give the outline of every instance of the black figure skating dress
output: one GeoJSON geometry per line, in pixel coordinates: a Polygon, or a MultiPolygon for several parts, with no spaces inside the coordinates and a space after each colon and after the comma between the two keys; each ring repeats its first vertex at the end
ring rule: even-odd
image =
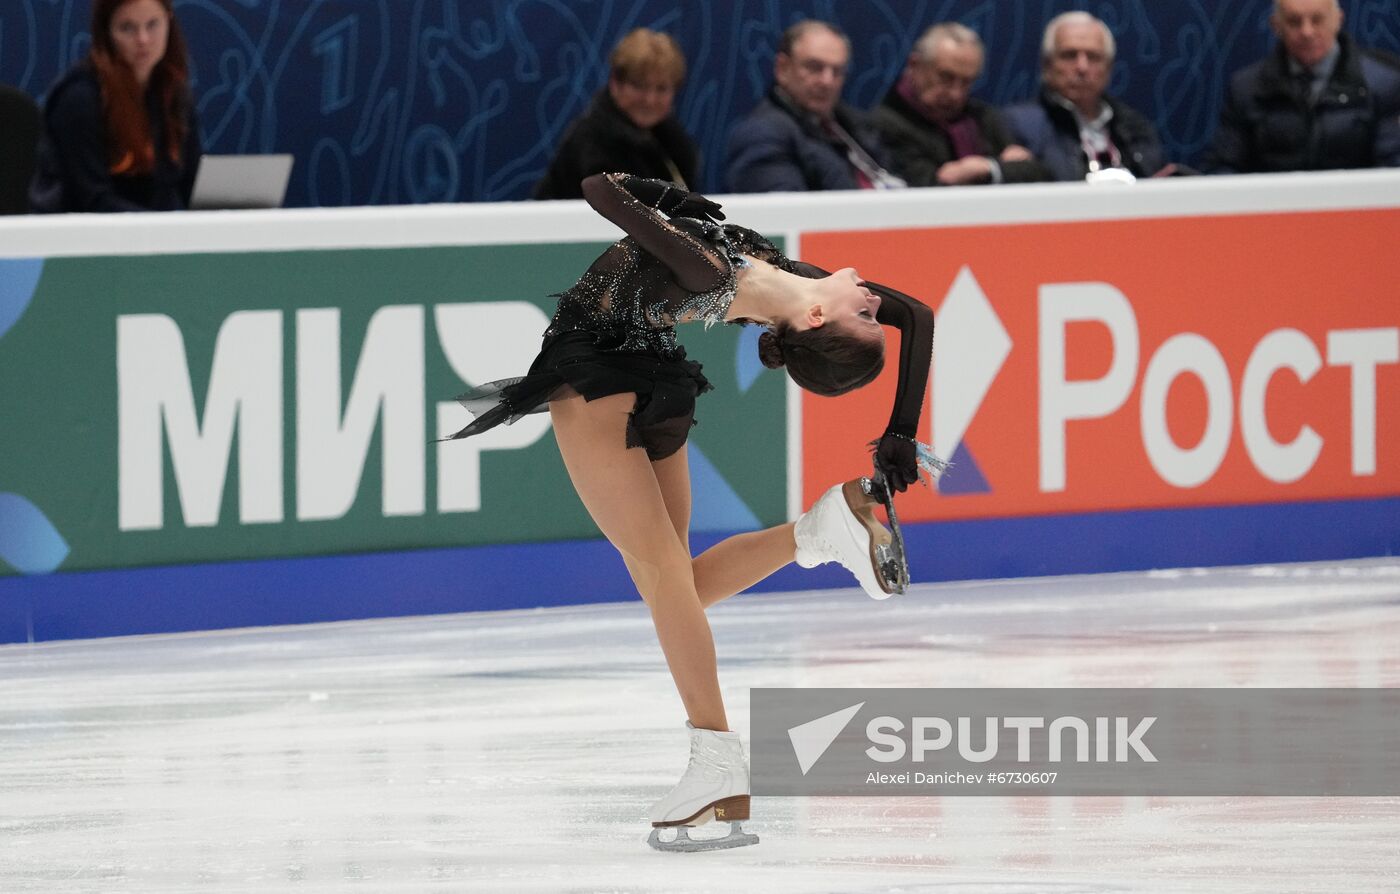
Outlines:
{"type": "MultiPolygon", "coordinates": [[[[812,279],[828,275],[824,270],[786,258],[765,237],[745,228],[712,220],[720,206],[666,183],[623,174],[599,174],[583,181],[583,194],[591,206],[629,235],[608,248],[570,289],[562,293],[540,351],[525,376],[481,385],[458,397],[475,419],[451,438],[465,438],[546,408],[552,399],[578,394],[590,400],[618,393],[636,393],[636,402],[627,427],[627,447],[644,447],[652,460],[664,459],[683,446],[693,423],[696,397],[711,388],[698,363],[688,360],[673,327],[685,322],[722,323],[735,296],[738,273],[753,258],[812,279]]],[[[866,282],[883,299],[876,319],[901,329],[900,387],[889,432],[908,438],[914,436],[931,355],[933,322],[929,309],[897,291],[866,282]]]]}

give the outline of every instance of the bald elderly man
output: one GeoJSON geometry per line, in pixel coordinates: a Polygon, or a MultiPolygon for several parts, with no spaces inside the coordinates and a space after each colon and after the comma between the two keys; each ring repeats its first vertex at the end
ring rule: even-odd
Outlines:
{"type": "Polygon", "coordinates": [[[1400,166],[1400,59],[1359,47],[1341,30],[1344,16],[1337,0],[1276,0],[1270,21],[1279,43],[1271,55],[1232,75],[1222,116],[1204,167],[1211,173],[1296,171],[1400,166]]]}

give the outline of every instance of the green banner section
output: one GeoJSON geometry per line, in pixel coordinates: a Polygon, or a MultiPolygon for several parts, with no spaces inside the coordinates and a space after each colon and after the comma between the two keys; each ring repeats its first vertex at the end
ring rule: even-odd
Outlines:
{"type": "MultiPolygon", "coordinates": [[[[544,413],[464,442],[435,443],[471,418],[451,400],[465,385],[524,374],[555,304],[551,295],[568,287],[604,246],[598,243],[77,258],[7,262],[0,272],[0,494],[25,508],[0,524],[0,575],[36,569],[17,559],[31,541],[67,543],[56,567],[69,570],[591,537],[599,536],[568,482],[544,413]]],[[[757,373],[752,333],[733,327],[684,326],[680,337],[716,388],[701,398],[691,439],[696,529],[734,529],[777,523],[785,518],[786,436],[784,377],[757,373]]]]}

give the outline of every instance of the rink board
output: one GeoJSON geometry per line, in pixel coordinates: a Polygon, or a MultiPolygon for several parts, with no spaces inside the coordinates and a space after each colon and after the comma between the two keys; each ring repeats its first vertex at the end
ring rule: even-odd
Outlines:
{"type": "MultiPolygon", "coordinates": [[[[0,580],[0,643],[70,639],[476,611],[516,609],[637,599],[619,557],[604,540],[578,541],[68,573],[0,580]]],[[[905,528],[914,580],[924,582],[1327,560],[1400,554],[1400,499],[1161,510],[911,524],[905,528]]],[[[845,570],[829,565],[810,570],[789,566],[755,588],[756,592],[854,587],[845,570]]],[[[723,535],[714,533],[692,537],[693,548],[702,550],[723,535]]],[[[851,600],[867,601],[859,590],[850,589],[851,600]]]]}
{"type": "MultiPolygon", "coordinates": [[[[616,232],[580,203],[128,216],[0,221],[0,381],[0,482],[0,641],[11,642],[633,599],[624,571],[573,495],[543,415],[477,441],[434,443],[467,420],[450,397],[464,386],[522,372],[552,299],[616,232]]],[[[1388,248],[1400,226],[1400,174],[1367,173],[1146,183],[1128,191],[1057,185],[879,195],[743,196],[725,200],[731,217],[782,240],[792,254],[829,267],[848,266],[923,298],[939,312],[939,337],[921,435],[955,464],[938,488],[901,496],[915,581],[1352,558],[1396,553],[1400,536],[1400,256],[1388,248]]],[[[695,489],[693,546],[793,517],[831,482],[869,469],[865,443],[885,426],[895,365],[870,390],[831,402],[807,397],[755,363],[752,328],[681,334],[717,390],[702,398],[688,453],[695,489]]],[[[763,589],[848,586],[843,571],[780,572],[763,589]]]]}

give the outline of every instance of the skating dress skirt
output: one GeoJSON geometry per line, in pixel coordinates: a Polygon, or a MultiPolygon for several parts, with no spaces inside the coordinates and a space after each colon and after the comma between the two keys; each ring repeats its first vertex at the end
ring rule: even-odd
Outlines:
{"type": "Polygon", "coordinates": [[[524,415],[545,410],[551,400],[577,394],[589,400],[620,393],[634,393],[637,397],[626,429],[626,447],[644,447],[651,461],[667,458],[683,446],[694,421],[696,397],[712,387],[703,374],[701,364],[686,358],[683,347],[667,354],[643,350],[616,350],[609,347],[615,341],[612,334],[577,329],[546,332],[541,350],[525,376],[489,383],[470,390],[457,398],[476,418],[452,438],[464,438],[517,419],[524,415]]]}

